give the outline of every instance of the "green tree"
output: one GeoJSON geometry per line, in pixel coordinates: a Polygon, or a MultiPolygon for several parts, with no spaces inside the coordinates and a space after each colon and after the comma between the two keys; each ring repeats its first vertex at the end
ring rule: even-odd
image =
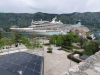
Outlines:
{"type": "Polygon", "coordinates": [[[99,49],[100,41],[95,41],[91,40],[93,41],[88,42],[90,43],[86,42],[81,46],[87,50],[91,50],[93,53],[94,55],[95,53],[95,52],[99,51],[99,49]]]}
{"type": "Polygon", "coordinates": [[[15,43],[16,43],[20,42],[22,35],[21,34],[16,32],[14,35],[15,35],[15,43]]]}
{"type": "Polygon", "coordinates": [[[82,36],[80,36],[77,41],[80,43],[81,49],[83,44],[83,43],[88,41],[88,39],[87,39],[82,36]]]}
{"type": "Polygon", "coordinates": [[[10,46],[13,44],[15,44],[15,35],[12,34],[8,36],[9,40],[10,46]]]}
{"type": "Polygon", "coordinates": [[[0,50],[3,45],[3,40],[0,40],[0,50]]]}
{"type": "Polygon", "coordinates": [[[6,37],[4,37],[0,40],[4,41],[2,42],[3,46],[5,45],[9,45],[9,39],[6,37]]]}
{"type": "Polygon", "coordinates": [[[56,46],[61,46],[63,44],[64,40],[63,39],[63,35],[58,35],[57,41],[56,42],[56,46]]]}
{"type": "Polygon", "coordinates": [[[92,37],[88,36],[87,35],[87,39],[92,40],[92,37]]]}
{"type": "Polygon", "coordinates": [[[79,38],[79,34],[77,32],[75,35],[74,33],[74,38],[73,42],[77,43],[79,38]]]}
{"type": "Polygon", "coordinates": [[[56,41],[58,37],[58,35],[51,35],[50,38],[49,43],[52,44],[56,44],[56,41]]]}
{"type": "Polygon", "coordinates": [[[72,32],[69,33],[64,36],[64,43],[62,44],[69,46],[73,45],[72,44],[73,41],[74,43],[74,38],[75,34],[72,32]]]}
{"type": "Polygon", "coordinates": [[[83,49],[88,50],[89,48],[89,42],[84,42],[82,46],[83,49]]]}
{"type": "Polygon", "coordinates": [[[30,40],[24,36],[23,37],[22,35],[21,40],[20,42],[26,45],[26,44],[29,45],[30,44],[30,40]]]}
{"type": "Polygon", "coordinates": [[[0,33],[0,39],[4,37],[3,36],[1,32],[0,33]]]}

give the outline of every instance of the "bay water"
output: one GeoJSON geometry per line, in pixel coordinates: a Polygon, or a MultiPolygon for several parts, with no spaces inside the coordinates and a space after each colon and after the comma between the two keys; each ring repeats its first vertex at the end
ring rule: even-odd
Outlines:
{"type": "MultiPolygon", "coordinates": [[[[99,35],[100,32],[93,32],[94,36],[96,40],[100,39],[100,33],[99,35]]],[[[11,34],[15,34],[12,32],[2,32],[3,36],[7,37],[11,34]]],[[[30,35],[26,33],[22,33],[21,32],[22,36],[24,36],[28,37],[30,35]]]]}

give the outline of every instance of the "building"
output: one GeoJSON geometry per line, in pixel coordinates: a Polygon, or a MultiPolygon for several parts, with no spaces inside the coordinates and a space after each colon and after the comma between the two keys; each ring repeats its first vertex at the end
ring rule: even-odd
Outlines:
{"type": "Polygon", "coordinates": [[[0,31],[3,31],[3,28],[0,28],[0,31]]]}

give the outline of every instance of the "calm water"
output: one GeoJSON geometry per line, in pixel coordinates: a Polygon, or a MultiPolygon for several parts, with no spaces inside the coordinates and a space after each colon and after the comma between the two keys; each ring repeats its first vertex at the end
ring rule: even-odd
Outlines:
{"type": "Polygon", "coordinates": [[[94,35],[96,39],[100,39],[100,33],[99,35],[100,32],[93,32],[94,35]]]}
{"type": "MultiPolygon", "coordinates": [[[[8,32],[10,33],[6,32],[1,33],[3,34],[3,36],[7,37],[12,34],[15,34],[10,32],[8,32]]],[[[24,33],[20,33],[23,35],[21,36],[25,36],[28,37],[28,35],[24,33]]]]}
{"type": "MultiPolygon", "coordinates": [[[[100,39],[100,35],[99,34],[100,32],[93,32],[94,35],[96,39],[100,39]]],[[[7,37],[11,34],[15,34],[13,33],[12,33],[8,32],[10,33],[5,32],[1,33],[6,37],[7,37]]],[[[29,37],[29,35],[25,33],[20,33],[24,36],[29,37]]]]}

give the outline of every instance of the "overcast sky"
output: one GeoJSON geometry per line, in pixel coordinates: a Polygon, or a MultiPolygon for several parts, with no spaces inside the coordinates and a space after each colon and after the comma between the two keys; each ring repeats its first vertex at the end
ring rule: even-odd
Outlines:
{"type": "Polygon", "coordinates": [[[6,13],[10,12],[17,13],[34,13],[38,12],[49,13],[54,13],[59,14],[66,13],[81,12],[100,12],[100,0],[0,0],[0,12],[4,12],[6,13]]]}

